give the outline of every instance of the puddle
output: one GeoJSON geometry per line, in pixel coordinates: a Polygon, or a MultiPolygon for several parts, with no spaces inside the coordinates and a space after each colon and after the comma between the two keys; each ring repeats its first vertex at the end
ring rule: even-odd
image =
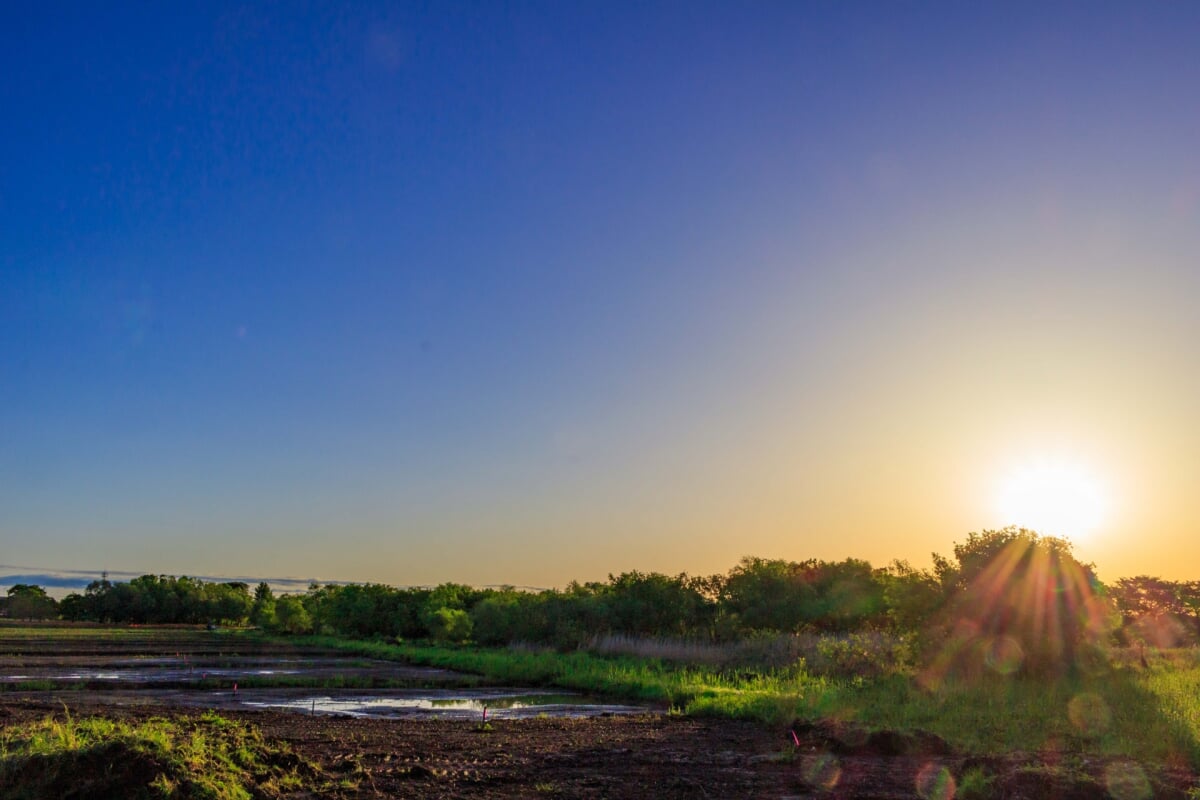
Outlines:
{"type": "MultiPolygon", "coordinates": [[[[127,707],[178,706],[222,712],[236,710],[269,710],[301,714],[400,719],[408,718],[482,720],[484,707],[489,719],[514,719],[538,717],[575,718],[615,715],[660,714],[664,709],[648,705],[614,704],[588,695],[515,688],[463,689],[426,689],[322,690],[279,688],[243,688],[236,695],[230,690],[213,691],[184,688],[160,688],[144,687],[68,693],[72,697],[84,697],[87,702],[127,707]]],[[[38,692],[52,702],[55,692],[38,692]]]]}
{"type": "Polygon", "coordinates": [[[26,663],[19,672],[0,674],[0,683],[38,680],[56,682],[104,682],[146,684],[176,684],[215,679],[235,681],[240,679],[282,677],[374,679],[380,680],[449,682],[463,677],[448,670],[411,666],[385,661],[330,659],[228,658],[205,661],[194,661],[166,658],[120,659],[83,665],[36,666],[26,663]]]}
{"type": "Polygon", "coordinates": [[[0,681],[42,680],[57,681],[124,681],[149,683],[158,682],[173,682],[219,678],[232,678],[258,676],[316,674],[306,670],[248,669],[229,668],[225,669],[191,670],[161,669],[152,672],[134,669],[112,670],[85,670],[57,672],[52,674],[30,675],[8,675],[0,676],[0,681]]]}
{"type": "MultiPolygon", "coordinates": [[[[649,707],[603,703],[587,696],[567,693],[549,693],[524,690],[494,690],[464,691],[441,692],[417,691],[377,692],[334,695],[330,694],[311,694],[288,697],[259,697],[257,693],[243,692],[236,702],[242,707],[287,710],[308,714],[333,714],[358,717],[382,717],[427,716],[481,719],[486,708],[488,718],[523,718],[540,716],[567,717],[583,717],[610,714],[640,714],[653,712],[649,707]]],[[[227,692],[222,699],[231,699],[227,692]]]]}

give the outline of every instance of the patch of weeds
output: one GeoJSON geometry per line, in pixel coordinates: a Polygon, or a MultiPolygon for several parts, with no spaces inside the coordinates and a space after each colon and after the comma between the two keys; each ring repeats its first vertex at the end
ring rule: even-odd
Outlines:
{"type": "Polygon", "coordinates": [[[24,680],[10,684],[15,691],[52,691],[59,688],[56,682],[48,680],[24,680]]]}
{"type": "Polygon", "coordinates": [[[788,747],[761,757],[762,760],[771,763],[793,763],[797,758],[797,748],[793,746],[788,747]]]}
{"type": "Polygon", "coordinates": [[[236,726],[238,724],[221,716],[211,709],[203,712],[199,718],[200,722],[214,729],[220,730],[236,726]]]}
{"type": "Polygon", "coordinates": [[[974,766],[964,771],[958,783],[957,790],[957,797],[961,800],[989,800],[993,795],[992,785],[994,777],[986,773],[982,767],[974,766]]]}
{"type": "Polygon", "coordinates": [[[252,797],[273,797],[272,786],[302,787],[319,777],[317,770],[282,747],[266,743],[256,729],[209,714],[200,717],[169,720],[156,717],[134,724],[97,717],[74,720],[66,713],[36,722],[6,728],[0,735],[0,800],[39,797],[116,797],[142,799],[168,797],[184,800],[248,800],[252,797]]]}

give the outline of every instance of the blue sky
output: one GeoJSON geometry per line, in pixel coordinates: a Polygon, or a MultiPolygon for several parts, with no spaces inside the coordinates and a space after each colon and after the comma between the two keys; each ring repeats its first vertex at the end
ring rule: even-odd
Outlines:
{"type": "Polygon", "coordinates": [[[1147,465],[1191,477],[1186,444],[1194,440],[1194,258],[1200,194],[1198,7],[1191,4],[604,3],[248,6],[185,3],[100,10],[71,4],[17,10],[0,32],[0,95],[7,119],[0,136],[0,540],[7,562],[48,568],[303,576],[425,584],[445,580],[552,585],[627,569],[722,571],[742,554],[921,559],[993,520],[986,488],[1008,460],[1065,449],[1125,489],[1121,515],[1094,548],[1117,564],[1130,531],[1160,531],[1163,546],[1187,536],[1187,492],[1165,490],[1147,465]],[[954,416],[981,396],[977,415],[954,416]]]}

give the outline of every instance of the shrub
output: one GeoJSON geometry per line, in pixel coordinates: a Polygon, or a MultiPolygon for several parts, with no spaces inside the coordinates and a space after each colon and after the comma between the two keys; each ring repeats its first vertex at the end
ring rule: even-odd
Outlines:
{"type": "Polygon", "coordinates": [[[470,616],[466,611],[442,607],[436,610],[430,615],[429,622],[430,634],[435,640],[445,642],[463,642],[470,638],[472,631],[472,621],[470,616]]]}

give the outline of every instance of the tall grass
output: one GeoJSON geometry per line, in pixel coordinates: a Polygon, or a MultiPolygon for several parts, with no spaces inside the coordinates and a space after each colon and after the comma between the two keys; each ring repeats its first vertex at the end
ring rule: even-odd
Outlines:
{"type": "Polygon", "coordinates": [[[786,669],[802,661],[814,673],[824,675],[873,675],[894,672],[906,666],[912,656],[906,637],[884,632],[865,632],[839,633],[762,634],[734,641],[718,643],[659,637],[642,637],[614,634],[595,637],[587,646],[588,651],[604,655],[626,655],[640,658],[727,668],[761,668],[786,669]]]}
{"type": "MultiPolygon", "coordinates": [[[[671,705],[687,709],[700,698],[731,697],[800,697],[822,692],[827,680],[809,674],[800,663],[789,668],[748,673],[735,673],[701,665],[679,665],[659,660],[622,656],[606,657],[580,651],[567,653],[523,648],[491,649],[468,647],[449,647],[342,640],[330,637],[307,637],[304,643],[333,647],[363,655],[478,674],[494,682],[539,686],[552,686],[632,700],[671,705]]],[[[738,716],[755,716],[741,712],[738,716]]]]}
{"type": "Polygon", "coordinates": [[[1200,664],[1197,664],[1196,651],[1192,650],[1187,656],[1172,663],[1156,664],[1145,673],[1142,682],[1146,690],[1155,700],[1158,713],[1178,736],[1192,742],[1188,761],[1193,765],[1200,765],[1200,664]]]}

